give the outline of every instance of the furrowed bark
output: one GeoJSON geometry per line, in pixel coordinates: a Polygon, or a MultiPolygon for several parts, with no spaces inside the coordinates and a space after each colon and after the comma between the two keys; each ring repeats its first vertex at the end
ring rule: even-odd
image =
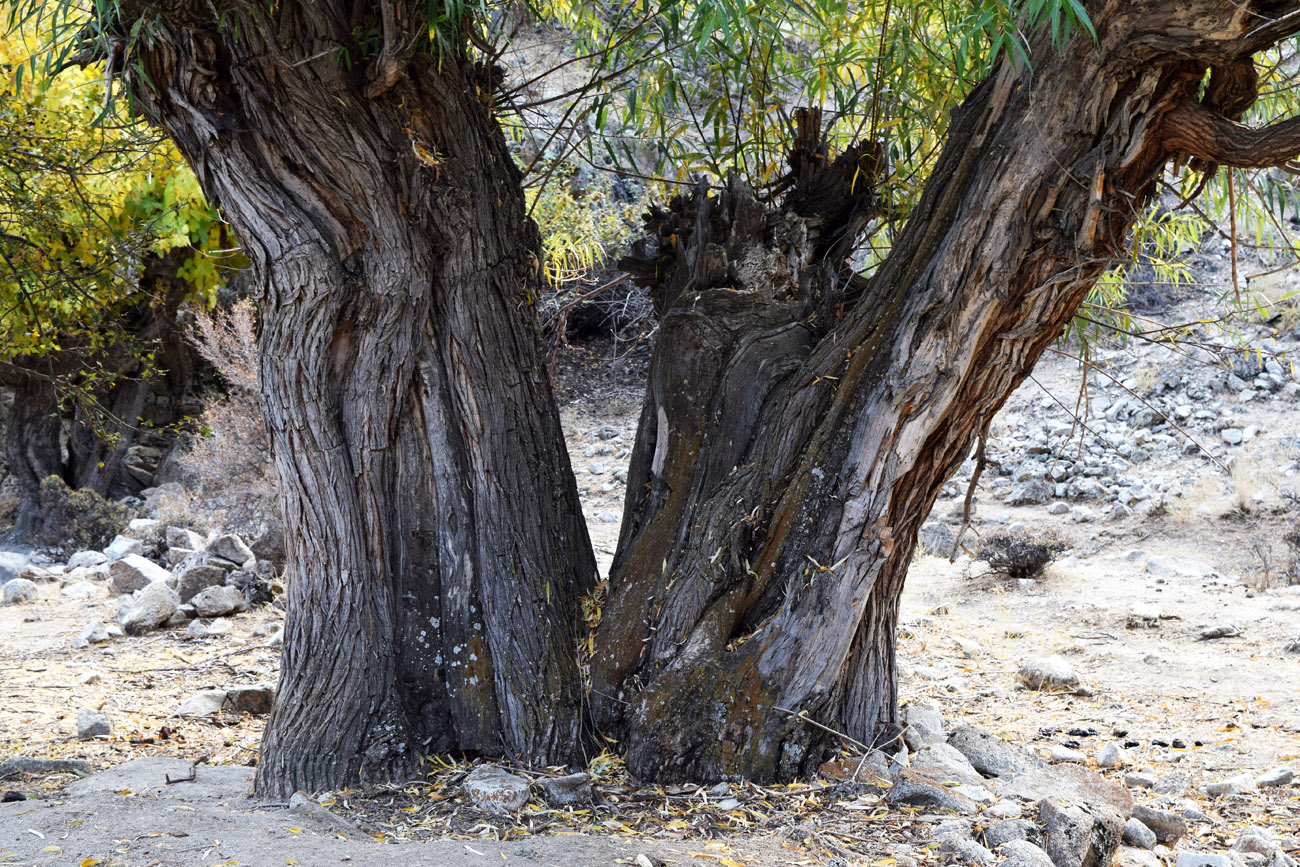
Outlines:
{"type": "MultiPolygon", "coordinates": [[[[897,708],[894,638],[898,600],[921,522],[981,431],[1078,309],[1096,280],[1125,248],[1128,233],[1169,159],[1191,155],[1231,163],[1231,147],[1180,125],[1208,69],[1240,62],[1224,46],[1252,44],[1251,30],[1281,6],[1153,1],[1089,5],[1100,45],[1079,36],[1062,52],[1041,44],[1030,71],[1005,63],[954,112],[943,154],[890,257],[863,286],[848,273],[843,247],[824,238],[851,228],[860,213],[803,208],[796,193],[768,213],[734,182],[711,198],[699,191],[649,220],[655,239],[624,264],[650,287],[663,321],[629,477],[624,523],[592,664],[596,720],[626,745],[629,770],[645,780],[788,779],[817,769],[829,736],[785,711],[802,712],[865,743],[892,734],[897,708]]],[[[1253,99],[1247,74],[1212,92],[1221,103],[1201,110],[1239,111],[1253,99]]],[[[1272,159],[1290,147],[1289,124],[1254,143],[1272,159]]]]}
{"type": "Polygon", "coordinates": [[[416,54],[380,87],[341,64],[331,46],[349,43],[351,5],[285,3],[268,19],[252,9],[240,24],[168,25],[142,55],[149,81],[132,84],[152,115],[175,139],[208,193],[238,232],[259,283],[262,406],[271,431],[286,521],[290,577],[281,684],[265,736],[255,787],[268,797],[406,777],[426,752],[469,750],[540,764],[563,764],[580,755],[582,732],[576,650],[580,595],[594,584],[595,567],[535,331],[530,297],[538,288],[538,232],[525,215],[519,176],[488,110],[493,74],[452,57],[416,54]]]}

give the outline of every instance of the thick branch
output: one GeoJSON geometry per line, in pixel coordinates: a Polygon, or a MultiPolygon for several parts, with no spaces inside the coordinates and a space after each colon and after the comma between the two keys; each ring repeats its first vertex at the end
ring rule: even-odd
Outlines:
{"type": "Polygon", "coordinates": [[[1212,163],[1240,168],[1266,168],[1280,165],[1300,155],[1300,116],[1261,128],[1253,128],[1237,123],[1194,102],[1184,102],[1165,114],[1162,123],[1162,143],[1169,153],[1183,153],[1212,163]]]}

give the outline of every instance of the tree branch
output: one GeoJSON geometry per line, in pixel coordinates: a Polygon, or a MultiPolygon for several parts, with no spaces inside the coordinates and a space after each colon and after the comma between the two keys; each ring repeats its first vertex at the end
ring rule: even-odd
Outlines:
{"type": "Polygon", "coordinates": [[[1160,132],[1163,146],[1171,153],[1183,153],[1211,163],[1239,168],[1266,168],[1280,165],[1300,155],[1300,117],[1292,118],[1260,128],[1253,128],[1237,123],[1194,102],[1183,102],[1164,115],[1160,132]]]}

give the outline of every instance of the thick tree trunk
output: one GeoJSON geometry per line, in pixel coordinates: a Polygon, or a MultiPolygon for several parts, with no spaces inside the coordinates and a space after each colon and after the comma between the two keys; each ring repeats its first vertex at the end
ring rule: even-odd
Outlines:
{"type": "Polygon", "coordinates": [[[267,15],[252,9],[238,26],[177,19],[162,27],[142,57],[150,82],[134,86],[156,120],[172,135],[243,242],[258,281],[263,407],[272,435],[286,522],[290,580],[281,680],[255,780],[260,794],[275,796],[409,776],[427,751],[473,750],[543,764],[563,764],[580,755],[582,714],[576,655],[580,597],[594,583],[595,567],[535,331],[531,293],[537,289],[537,231],[525,216],[519,177],[489,110],[492,76],[451,57],[416,56],[376,81],[340,63],[338,46],[350,43],[352,4],[286,3],[267,15]]]}
{"type": "Polygon", "coordinates": [[[18,482],[20,500],[12,525],[5,537],[7,541],[25,543],[39,524],[40,514],[39,490],[41,481],[52,474],[63,478],[64,466],[63,426],[57,396],[52,378],[41,370],[24,369],[14,366],[5,378],[13,384],[14,395],[13,406],[5,426],[4,445],[9,472],[18,482]]]}
{"type": "Polygon", "coordinates": [[[808,163],[806,128],[791,162],[795,187],[780,207],[767,213],[741,184],[681,199],[649,220],[656,239],[624,263],[651,288],[663,320],[629,476],[624,523],[592,664],[597,724],[624,741],[630,771],[646,779],[787,779],[817,768],[829,735],[795,718],[800,713],[866,743],[891,733],[897,705],[894,642],[898,600],[919,530],[941,486],[969,453],[977,436],[1079,307],[1091,286],[1125,246],[1127,234],[1168,160],[1181,152],[1223,161],[1223,149],[1190,131],[1171,108],[1195,102],[1207,68],[1250,57],[1252,29],[1275,12],[1216,3],[1149,2],[1089,4],[1101,43],[1094,48],[1083,35],[1061,53],[1043,45],[1029,71],[1005,63],[954,112],[946,147],[891,256],[869,281],[855,277],[846,265],[847,243],[872,207],[846,183],[868,152],[808,163]]]}

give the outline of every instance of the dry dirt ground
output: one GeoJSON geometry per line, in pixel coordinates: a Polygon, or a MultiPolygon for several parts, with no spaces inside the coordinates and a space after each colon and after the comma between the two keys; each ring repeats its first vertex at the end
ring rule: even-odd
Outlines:
{"type": "MultiPolygon", "coordinates": [[[[258,807],[248,800],[246,764],[254,760],[261,718],[226,714],[197,719],[174,716],[179,703],[201,689],[274,679],[278,652],[264,637],[282,615],[272,607],[233,617],[230,635],[185,642],[179,629],[73,650],[71,643],[89,619],[112,619],[111,600],[70,601],[45,584],[36,603],[0,608],[0,760],[15,755],[89,759],[97,770],[152,756],[173,759],[124,766],[66,788],[69,776],[3,781],[32,799],[0,805],[0,865],[112,864],[133,867],[307,864],[633,864],[641,853],[675,864],[774,864],[873,863],[888,858],[890,841],[926,839],[917,819],[821,781],[788,792],[736,789],[754,810],[709,812],[704,791],[659,792],[642,800],[664,807],[574,814],[536,808],[511,824],[462,808],[453,783],[461,769],[446,766],[431,784],[394,789],[366,802],[344,792],[330,798],[331,808],[361,823],[358,830],[280,806],[258,807]],[[103,708],[115,723],[112,735],[90,741],[76,740],[77,709],[103,708]],[[194,782],[166,784],[202,757],[194,782]]],[[[917,557],[902,603],[899,649],[903,701],[934,700],[950,727],[967,722],[1044,752],[1058,744],[1074,745],[1090,757],[1107,741],[1127,742],[1133,770],[1187,770],[1196,784],[1286,764],[1300,770],[1300,655],[1284,648],[1300,634],[1300,586],[1262,586],[1252,547],[1261,535],[1279,537],[1290,517],[1277,510],[1234,511],[1229,477],[1190,461],[1149,471],[1186,475],[1190,494],[1160,517],[1080,524],[1036,506],[1002,510],[990,497],[980,529],[1016,521],[1056,531],[1071,547],[1039,581],[1021,582],[989,576],[968,558],[917,557]],[[1019,691],[1014,676],[1021,661],[1049,653],[1062,654],[1096,691],[1090,697],[1019,691]],[[1146,570],[1147,559],[1164,555],[1204,560],[1211,571],[1191,577],[1163,577],[1146,570]],[[1228,623],[1238,631],[1230,637],[1201,641],[1202,629],[1228,623]],[[1141,622],[1132,619],[1134,606],[1158,606],[1160,618],[1141,622]]],[[[560,377],[564,425],[602,570],[614,551],[624,490],[616,472],[626,466],[640,405],[623,360],[622,375],[608,376],[609,360],[595,352],[570,358],[560,377]]],[[[1223,847],[1245,823],[1265,824],[1281,835],[1300,833],[1300,790],[1295,787],[1211,801],[1196,793],[1210,819],[1179,847],[1209,851],[1223,847]]],[[[1038,382],[1070,403],[1079,377],[1074,362],[1050,355],[1035,373],[1038,382]]],[[[1251,418],[1279,441],[1300,434],[1300,423],[1286,407],[1250,407],[1251,418]]],[[[1043,393],[1032,383],[1009,402],[1003,416],[1012,424],[1033,413],[1043,393]]],[[[957,510],[961,497],[941,501],[936,511],[957,510]]]]}

